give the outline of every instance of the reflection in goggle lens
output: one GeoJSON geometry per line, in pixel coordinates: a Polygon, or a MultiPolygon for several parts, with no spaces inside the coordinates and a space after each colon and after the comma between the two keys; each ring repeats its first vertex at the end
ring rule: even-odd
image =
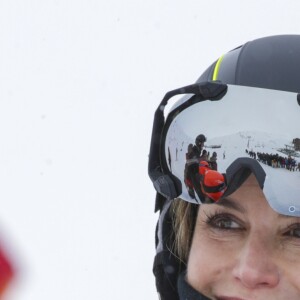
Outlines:
{"type": "Polygon", "coordinates": [[[297,102],[297,94],[278,91],[236,86],[229,86],[227,94],[219,101],[205,101],[194,104],[175,114],[167,129],[165,140],[165,156],[169,170],[182,182],[182,193],[179,197],[187,201],[195,203],[203,203],[209,201],[215,202],[231,194],[243,184],[250,174],[254,174],[270,205],[277,211],[283,214],[300,216],[300,108],[297,102]],[[284,112],[288,112],[288,121],[284,112]]]}

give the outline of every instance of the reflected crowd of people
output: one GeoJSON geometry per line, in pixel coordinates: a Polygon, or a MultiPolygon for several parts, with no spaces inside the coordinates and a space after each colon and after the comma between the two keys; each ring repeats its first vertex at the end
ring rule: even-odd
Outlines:
{"type": "Polygon", "coordinates": [[[290,171],[300,171],[300,163],[299,163],[291,156],[285,156],[285,157],[278,154],[270,153],[264,153],[260,152],[248,151],[246,148],[245,152],[251,157],[258,160],[260,162],[274,168],[284,168],[290,171]]]}

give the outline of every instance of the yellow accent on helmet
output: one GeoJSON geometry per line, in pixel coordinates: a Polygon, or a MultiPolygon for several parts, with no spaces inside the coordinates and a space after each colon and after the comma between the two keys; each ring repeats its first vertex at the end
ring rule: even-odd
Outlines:
{"type": "Polygon", "coordinates": [[[212,79],[213,81],[217,80],[219,71],[220,65],[224,57],[224,55],[222,55],[218,60],[215,66],[212,79]]]}

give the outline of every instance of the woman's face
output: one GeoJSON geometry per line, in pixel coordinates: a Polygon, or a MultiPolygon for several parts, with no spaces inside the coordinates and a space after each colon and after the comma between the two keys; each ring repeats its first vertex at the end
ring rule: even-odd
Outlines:
{"type": "Polygon", "coordinates": [[[239,190],[222,200],[220,204],[204,204],[200,207],[195,227],[187,268],[187,281],[197,290],[211,299],[220,300],[251,300],[282,299],[296,300],[300,299],[300,218],[279,215],[271,209],[257,183],[255,177],[251,175],[239,190]]]}

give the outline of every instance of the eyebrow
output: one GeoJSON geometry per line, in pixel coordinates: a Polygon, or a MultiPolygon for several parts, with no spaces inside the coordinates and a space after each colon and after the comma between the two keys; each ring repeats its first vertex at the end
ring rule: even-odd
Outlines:
{"type": "Polygon", "coordinates": [[[221,201],[216,203],[216,204],[224,207],[233,209],[238,211],[242,213],[244,213],[246,212],[245,208],[235,201],[234,201],[227,197],[228,198],[223,198],[221,201]]]}

